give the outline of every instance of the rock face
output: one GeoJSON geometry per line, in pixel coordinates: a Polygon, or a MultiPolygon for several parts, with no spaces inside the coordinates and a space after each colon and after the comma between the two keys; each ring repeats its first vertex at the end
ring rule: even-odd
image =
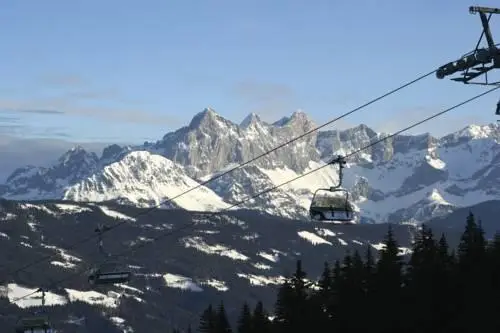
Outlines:
{"type": "MultiPolygon", "coordinates": [[[[317,127],[304,113],[299,111],[272,124],[265,123],[255,114],[250,114],[238,125],[224,118],[208,107],[193,118],[189,125],[167,134],[159,141],[136,146],[123,147],[115,144],[104,149],[101,158],[78,147],[67,152],[49,169],[26,165],[16,170],[0,188],[0,196],[10,199],[62,199],[88,201],[116,201],[142,207],[158,205],[165,200],[173,198],[164,208],[179,207],[190,210],[220,210],[248,199],[238,207],[259,210],[282,217],[306,219],[312,194],[317,188],[328,187],[338,183],[337,169],[329,166],[272,191],[267,190],[323,165],[334,155],[354,152],[386,136],[362,125],[350,129],[313,132],[279,149],[274,148],[317,127]],[[209,179],[271,150],[269,154],[213,181],[204,183],[209,179]],[[177,196],[193,187],[198,187],[183,196],[177,196]],[[262,192],[266,194],[250,199],[262,192]]],[[[363,222],[418,222],[450,212],[458,208],[500,198],[500,127],[496,123],[485,126],[472,125],[438,139],[428,135],[399,135],[363,150],[349,159],[343,185],[349,190],[363,222]]]]}

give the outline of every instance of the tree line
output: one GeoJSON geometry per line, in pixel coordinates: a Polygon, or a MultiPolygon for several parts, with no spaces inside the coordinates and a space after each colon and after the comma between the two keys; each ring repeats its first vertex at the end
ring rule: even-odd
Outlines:
{"type": "Polygon", "coordinates": [[[198,333],[272,333],[335,332],[345,333],[358,332],[383,333],[395,333],[500,332],[500,233],[490,241],[486,240],[480,222],[476,223],[475,216],[471,212],[467,218],[465,228],[456,250],[450,250],[445,236],[435,237],[431,229],[424,225],[416,236],[410,257],[405,261],[398,248],[398,244],[390,226],[384,242],[385,246],[380,252],[376,260],[369,246],[363,255],[356,251],[331,265],[325,262],[321,278],[315,284],[309,281],[300,261],[297,262],[295,273],[279,288],[272,318],[259,301],[253,311],[247,303],[243,304],[236,327],[232,328],[227,319],[223,302],[216,307],[209,305],[201,315],[198,333]]]}

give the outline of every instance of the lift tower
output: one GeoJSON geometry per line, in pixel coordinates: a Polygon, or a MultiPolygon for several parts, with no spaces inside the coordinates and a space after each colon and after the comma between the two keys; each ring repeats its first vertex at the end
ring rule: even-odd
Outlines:
{"type": "MultiPolygon", "coordinates": [[[[436,78],[441,79],[456,73],[460,72],[459,76],[450,79],[465,84],[488,85],[500,85],[500,81],[493,82],[489,82],[488,77],[488,72],[495,68],[500,70],[500,51],[499,44],[495,44],[489,25],[492,14],[500,14],[500,8],[495,8],[476,6],[471,6],[468,11],[472,14],[479,14],[482,25],[482,32],[474,50],[467,54],[463,55],[460,59],[446,64],[438,68],[436,72],[436,78]],[[484,35],[488,46],[479,47],[484,35]],[[484,81],[471,81],[483,75],[484,75],[484,81]]],[[[500,99],[496,108],[496,115],[500,115],[500,99]]]]}

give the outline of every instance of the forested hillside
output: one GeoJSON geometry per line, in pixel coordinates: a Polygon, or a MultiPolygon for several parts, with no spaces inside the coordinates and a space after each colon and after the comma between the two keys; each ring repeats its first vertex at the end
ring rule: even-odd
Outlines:
{"type": "Polygon", "coordinates": [[[325,263],[322,277],[315,286],[304,281],[308,274],[303,270],[301,261],[297,261],[296,271],[279,289],[274,306],[267,304],[275,315],[269,316],[261,303],[242,305],[240,318],[232,329],[227,319],[223,303],[208,306],[201,316],[198,331],[204,333],[275,333],[328,332],[412,333],[423,332],[429,333],[458,332],[498,332],[500,328],[500,305],[498,301],[500,294],[500,232],[490,241],[486,240],[480,223],[471,212],[466,221],[466,226],[456,250],[450,250],[445,235],[434,235],[430,228],[423,226],[416,238],[410,259],[405,263],[398,252],[398,245],[390,226],[385,241],[385,248],[381,250],[379,259],[375,261],[369,246],[364,254],[354,251],[332,265],[325,263]]]}

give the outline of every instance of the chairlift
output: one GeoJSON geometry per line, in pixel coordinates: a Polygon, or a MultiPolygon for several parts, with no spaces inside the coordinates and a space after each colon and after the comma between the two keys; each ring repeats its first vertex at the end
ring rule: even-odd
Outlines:
{"type": "Polygon", "coordinates": [[[24,318],[19,321],[15,332],[18,333],[52,333],[53,331],[48,317],[44,316],[35,316],[37,317],[24,318]]]}
{"type": "Polygon", "coordinates": [[[99,234],[98,242],[98,246],[100,254],[104,257],[104,262],[91,270],[90,274],[88,276],[88,282],[92,285],[106,285],[120,283],[125,283],[129,282],[132,277],[132,272],[123,265],[118,262],[113,261],[111,262],[106,260],[109,256],[104,250],[102,235],[104,231],[111,229],[107,226],[100,225],[94,230],[99,234]]]}
{"type": "Polygon", "coordinates": [[[349,194],[347,190],[340,188],[331,187],[328,189],[324,188],[316,190],[311,203],[310,212],[311,219],[317,221],[330,221],[334,222],[337,221],[341,223],[346,223],[351,224],[354,219],[354,208],[349,199],[349,194]],[[334,196],[328,194],[341,194],[336,196],[334,196]]]}
{"type": "Polygon", "coordinates": [[[132,276],[132,272],[128,270],[119,263],[117,262],[107,262],[102,264],[91,270],[88,279],[89,283],[93,285],[104,285],[120,283],[126,283],[130,281],[132,276]]]}
{"type": "Polygon", "coordinates": [[[330,164],[339,164],[339,185],[328,188],[320,188],[315,191],[312,199],[309,211],[311,220],[324,222],[326,221],[338,224],[355,224],[354,207],[349,198],[349,192],[345,189],[341,187],[343,175],[342,170],[345,166],[346,162],[343,156],[339,156],[330,162],[330,164]]]}
{"type": "MultiPolygon", "coordinates": [[[[17,324],[15,331],[17,333],[52,333],[53,329],[49,320],[48,316],[42,315],[36,315],[36,316],[25,318],[20,319],[17,324]]],[[[41,288],[36,292],[41,292],[42,294],[41,300],[42,304],[42,310],[45,306],[45,289],[41,288]]]]}

